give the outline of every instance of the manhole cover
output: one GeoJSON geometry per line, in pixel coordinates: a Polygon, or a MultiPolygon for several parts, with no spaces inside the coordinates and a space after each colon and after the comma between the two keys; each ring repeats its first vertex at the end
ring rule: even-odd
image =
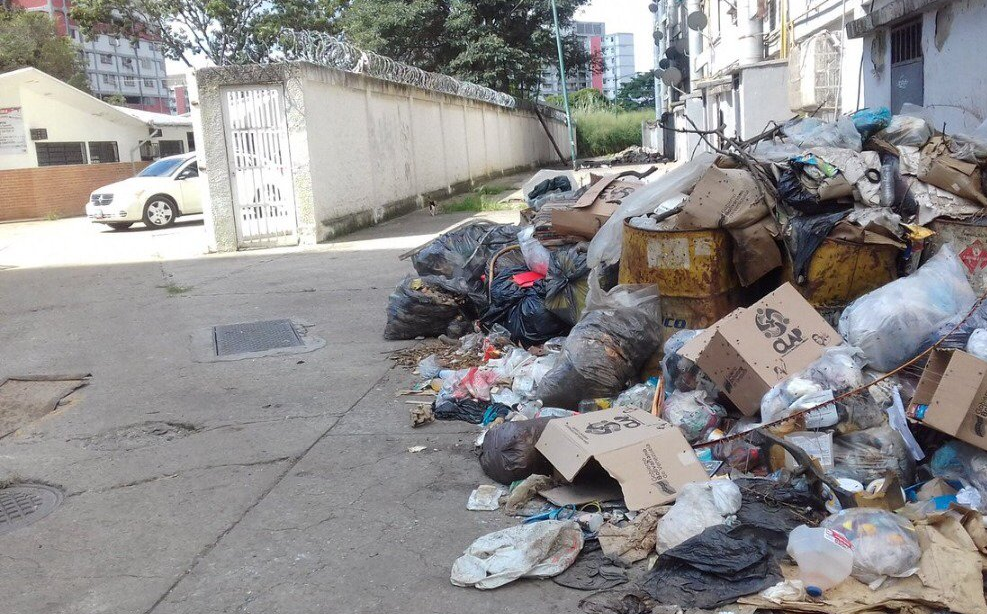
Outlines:
{"type": "Polygon", "coordinates": [[[213,329],[217,356],[225,356],[244,353],[261,352],[277,349],[303,346],[304,344],[299,334],[290,320],[286,319],[216,326],[213,329]]]}
{"type": "Polygon", "coordinates": [[[37,484],[21,484],[0,489],[0,534],[4,534],[33,523],[48,515],[61,503],[63,496],[59,490],[45,485],[37,484]]]}

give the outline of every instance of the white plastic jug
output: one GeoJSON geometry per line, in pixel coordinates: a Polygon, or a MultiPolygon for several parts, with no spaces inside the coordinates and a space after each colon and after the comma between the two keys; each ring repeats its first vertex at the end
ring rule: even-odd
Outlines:
{"type": "Polygon", "coordinates": [[[793,530],[789,537],[787,552],[798,564],[801,579],[809,596],[820,597],[823,591],[836,586],[845,580],[851,574],[853,563],[853,545],[843,534],[830,529],[816,528],[800,525],[793,530]]]}

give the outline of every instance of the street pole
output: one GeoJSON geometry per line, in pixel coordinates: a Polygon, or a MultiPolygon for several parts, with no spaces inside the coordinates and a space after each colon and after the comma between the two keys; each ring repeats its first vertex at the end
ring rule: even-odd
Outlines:
{"type": "Polygon", "coordinates": [[[573,123],[569,101],[563,52],[562,42],[557,11],[556,0],[551,0],[553,18],[557,45],[560,79],[564,105],[569,133],[571,160],[574,170],[576,165],[576,149],[575,128],[573,123]]]}

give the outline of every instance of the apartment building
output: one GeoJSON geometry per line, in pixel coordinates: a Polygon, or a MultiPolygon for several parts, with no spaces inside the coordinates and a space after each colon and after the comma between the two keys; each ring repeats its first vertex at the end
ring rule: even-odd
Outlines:
{"type": "MultiPolygon", "coordinates": [[[[572,31],[582,43],[591,60],[590,64],[570,71],[567,80],[567,86],[570,92],[591,88],[599,90],[609,100],[614,100],[622,85],[634,77],[635,73],[633,34],[621,33],[606,35],[605,23],[574,21],[572,31]]],[[[561,85],[557,66],[551,65],[542,70],[541,96],[561,95],[561,85]]]]}
{"type": "Polygon", "coordinates": [[[85,38],[70,17],[71,0],[13,0],[13,4],[31,11],[44,11],[53,18],[58,32],[73,39],[81,47],[83,60],[91,91],[100,98],[118,95],[123,97],[128,107],[159,113],[171,113],[170,103],[171,93],[165,85],[166,72],[165,59],[159,44],[149,38],[132,42],[124,38],[100,35],[92,39],[85,38]]]}

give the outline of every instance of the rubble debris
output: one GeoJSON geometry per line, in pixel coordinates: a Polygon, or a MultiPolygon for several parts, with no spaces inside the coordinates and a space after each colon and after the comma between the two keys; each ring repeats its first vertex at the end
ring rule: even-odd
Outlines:
{"type": "Polygon", "coordinates": [[[584,160],[580,162],[580,168],[601,168],[609,166],[623,165],[654,164],[664,161],[664,157],[656,150],[639,146],[631,146],[619,152],[599,158],[584,160]]]}

